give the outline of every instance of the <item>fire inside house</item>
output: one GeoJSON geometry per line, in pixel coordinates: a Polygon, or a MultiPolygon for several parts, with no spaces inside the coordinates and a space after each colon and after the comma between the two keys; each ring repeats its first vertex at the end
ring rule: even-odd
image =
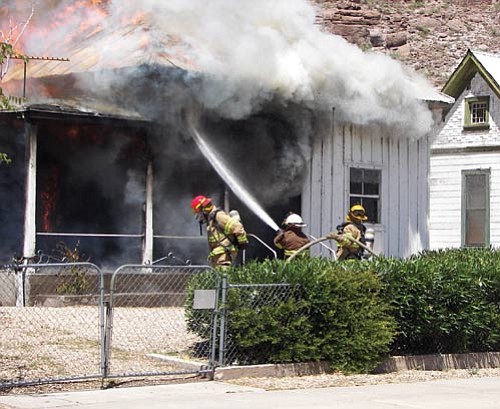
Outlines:
{"type": "MultiPolygon", "coordinates": [[[[51,105],[32,105],[10,119],[2,118],[2,129],[17,130],[15,136],[2,132],[2,139],[13,162],[2,185],[11,193],[4,196],[2,214],[6,216],[2,224],[6,239],[2,240],[4,259],[22,251],[22,230],[25,204],[24,191],[26,187],[24,164],[26,126],[36,127],[37,144],[36,167],[36,249],[57,256],[56,248],[62,243],[71,248],[78,246],[83,258],[87,256],[95,262],[112,264],[140,262],[143,258],[146,223],[148,176],[154,175],[152,185],[154,230],[152,259],[156,260],[171,253],[184,260],[203,263],[206,255],[206,241],[202,236],[189,207],[190,198],[198,192],[206,193],[222,206],[226,203],[238,209],[251,233],[270,240],[273,231],[257,219],[249,209],[228,191],[223,180],[218,176],[190,138],[168,138],[164,133],[167,126],[137,119],[83,115],[66,107],[57,109],[51,105]],[[8,146],[8,141],[17,141],[15,145],[8,146]],[[153,166],[148,174],[148,163],[153,166]]],[[[274,116],[261,115],[248,121],[206,124],[223,136],[229,126],[249,134],[249,141],[256,142],[252,135],[256,125],[261,133],[268,127],[282,129],[278,134],[288,129],[274,116]]],[[[272,181],[272,177],[249,169],[249,185],[257,189],[256,180],[272,181]]],[[[279,218],[287,208],[297,208],[297,200],[292,197],[272,211],[279,218]]],[[[236,160],[261,155],[250,146],[236,160]]],[[[249,258],[261,254],[263,250],[251,246],[248,252],[249,258]]],[[[269,144],[269,152],[278,152],[279,139],[269,144]]],[[[276,160],[270,153],[269,157],[255,158],[255,163],[276,160]]],[[[230,137],[224,141],[227,146],[231,145],[230,137]]],[[[262,190],[264,200],[267,189],[262,190]]]]}
{"type": "MultiPolygon", "coordinates": [[[[63,248],[78,249],[83,257],[102,265],[151,262],[172,253],[180,260],[204,263],[207,252],[206,243],[188,205],[193,196],[199,194],[210,195],[219,206],[239,211],[248,232],[256,236],[246,254],[250,258],[268,257],[271,253],[259,240],[270,244],[275,231],[258,216],[258,212],[219,175],[194,142],[185,118],[194,112],[197,128],[219,157],[272,219],[279,222],[288,211],[304,212],[316,235],[333,230],[342,219],[349,202],[348,179],[349,166],[374,169],[382,175],[373,197],[363,199],[384,201],[394,157],[390,141],[397,134],[397,147],[425,163],[426,139],[432,128],[434,118],[419,93],[431,89],[420,77],[411,77],[398,63],[380,55],[365,54],[340,38],[322,32],[315,22],[315,11],[307,0],[278,0],[272,7],[264,0],[239,5],[224,0],[214,1],[208,9],[201,0],[174,2],[152,1],[139,5],[131,1],[41,1],[18,44],[21,54],[64,57],[60,60],[28,58],[28,62],[10,60],[11,66],[1,85],[6,94],[26,97],[12,110],[0,111],[0,150],[13,160],[9,166],[1,166],[0,262],[6,262],[16,253],[28,256],[39,250],[51,255],[63,248]],[[336,160],[326,157],[327,143],[320,142],[319,130],[337,140],[371,139],[369,151],[356,159],[340,161],[345,169],[335,175],[336,160]],[[320,199],[331,203],[322,207],[311,197],[320,182],[320,199]],[[328,222],[320,220],[327,211],[328,222]]],[[[418,240],[396,238],[393,243],[404,243],[390,252],[404,254],[411,247],[407,242],[425,243],[425,226],[416,223],[418,240]]],[[[382,232],[389,230],[388,206],[378,205],[372,218],[382,232]]],[[[26,13],[28,2],[6,1],[1,15],[26,13]]],[[[415,183],[408,177],[397,184],[402,189],[415,183]]],[[[382,248],[393,246],[387,237],[380,241],[382,248]]],[[[335,152],[349,152],[334,141],[335,152]]],[[[415,218],[425,219],[426,215],[415,210],[415,218]]]]}

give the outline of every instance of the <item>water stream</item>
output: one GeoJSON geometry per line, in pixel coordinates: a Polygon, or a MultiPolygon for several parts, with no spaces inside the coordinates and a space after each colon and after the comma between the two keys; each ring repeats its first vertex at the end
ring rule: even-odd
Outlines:
{"type": "Polygon", "coordinates": [[[197,145],[204,155],[209,161],[219,175],[227,184],[230,188],[249,208],[252,211],[264,222],[275,231],[279,230],[279,227],[265,211],[251,194],[245,189],[241,183],[222,161],[200,132],[190,119],[188,122],[189,129],[197,145]]]}

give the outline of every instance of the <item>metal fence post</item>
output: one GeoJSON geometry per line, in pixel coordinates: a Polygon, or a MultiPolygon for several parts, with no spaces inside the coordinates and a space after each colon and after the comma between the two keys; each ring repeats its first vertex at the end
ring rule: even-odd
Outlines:
{"type": "Polygon", "coordinates": [[[212,317],[212,333],[211,348],[209,360],[209,364],[212,370],[217,366],[216,358],[217,344],[218,317],[219,315],[219,302],[220,284],[219,275],[216,276],[215,289],[216,294],[215,297],[215,303],[213,308],[212,317]]]}
{"type": "Polygon", "coordinates": [[[103,333],[101,340],[101,346],[102,360],[101,364],[102,372],[102,376],[103,380],[109,376],[109,368],[111,345],[111,339],[112,317],[112,309],[109,301],[103,302],[103,315],[105,318],[103,324],[104,328],[103,333]]]}
{"type": "Polygon", "coordinates": [[[226,317],[227,311],[226,302],[228,286],[227,280],[227,276],[225,273],[222,278],[221,299],[221,321],[220,325],[219,348],[219,366],[224,366],[225,341],[226,331],[226,317]]]}
{"type": "Polygon", "coordinates": [[[20,307],[24,307],[25,305],[25,268],[19,267],[16,266],[14,270],[16,275],[16,285],[17,289],[16,302],[16,306],[20,307]]]}

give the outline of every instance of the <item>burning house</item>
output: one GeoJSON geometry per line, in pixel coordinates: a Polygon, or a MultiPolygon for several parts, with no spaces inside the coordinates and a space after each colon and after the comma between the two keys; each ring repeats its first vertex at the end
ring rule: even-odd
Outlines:
{"type": "MultiPolygon", "coordinates": [[[[6,94],[27,97],[12,110],[0,112],[0,148],[11,160],[9,166],[1,166],[0,262],[7,262],[15,252],[30,258],[38,249],[48,254],[74,248],[98,264],[145,263],[172,254],[181,259],[203,264],[207,244],[192,216],[188,201],[196,194],[210,195],[220,206],[239,210],[248,232],[271,244],[275,225],[265,220],[281,220],[287,211],[301,212],[313,236],[320,237],[341,223],[351,203],[363,203],[376,233],[375,250],[392,256],[406,256],[427,247],[429,140],[443,108],[453,100],[433,90],[426,82],[387,57],[365,53],[336,36],[323,33],[314,23],[314,8],[304,0],[280,0],[272,6],[265,0],[237,6],[228,1],[216,1],[208,8],[199,0],[176,2],[147,1],[139,6],[131,1],[56,1],[38,9],[23,38],[24,54],[62,56],[64,60],[36,59],[14,62],[2,85],[6,94]],[[228,174],[218,170],[192,137],[194,127],[228,174]]],[[[273,255],[256,240],[247,252],[249,258],[273,255]]],[[[18,2],[8,1],[6,7],[19,13],[18,2]]]]}

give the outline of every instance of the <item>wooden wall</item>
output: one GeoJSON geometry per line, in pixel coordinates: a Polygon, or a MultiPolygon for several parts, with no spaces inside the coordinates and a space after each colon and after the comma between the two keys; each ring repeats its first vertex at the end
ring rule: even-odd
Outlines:
{"type": "Polygon", "coordinates": [[[498,204],[500,203],[500,147],[482,152],[451,152],[433,153],[431,159],[430,191],[431,197],[430,206],[430,248],[435,249],[455,247],[461,247],[462,187],[462,171],[478,169],[490,170],[490,244],[496,247],[500,245],[500,213],[498,204]]]}
{"type": "MultiPolygon", "coordinates": [[[[375,230],[375,250],[389,256],[405,257],[428,247],[428,212],[429,206],[428,183],[429,161],[429,145],[427,137],[417,140],[409,140],[403,135],[390,135],[390,131],[380,126],[361,126],[336,122],[334,111],[318,116],[308,176],[303,191],[302,202],[303,216],[309,227],[309,233],[316,237],[320,237],[331,231],[335,231],[337,225],[343,222],[349,206],[349,168],[354,167],[381,169],[381,222],[377,224],[366,223],[375,230]]],[[[328,251],[316,245],[312,251],[328,257],[328,251]]]]}

